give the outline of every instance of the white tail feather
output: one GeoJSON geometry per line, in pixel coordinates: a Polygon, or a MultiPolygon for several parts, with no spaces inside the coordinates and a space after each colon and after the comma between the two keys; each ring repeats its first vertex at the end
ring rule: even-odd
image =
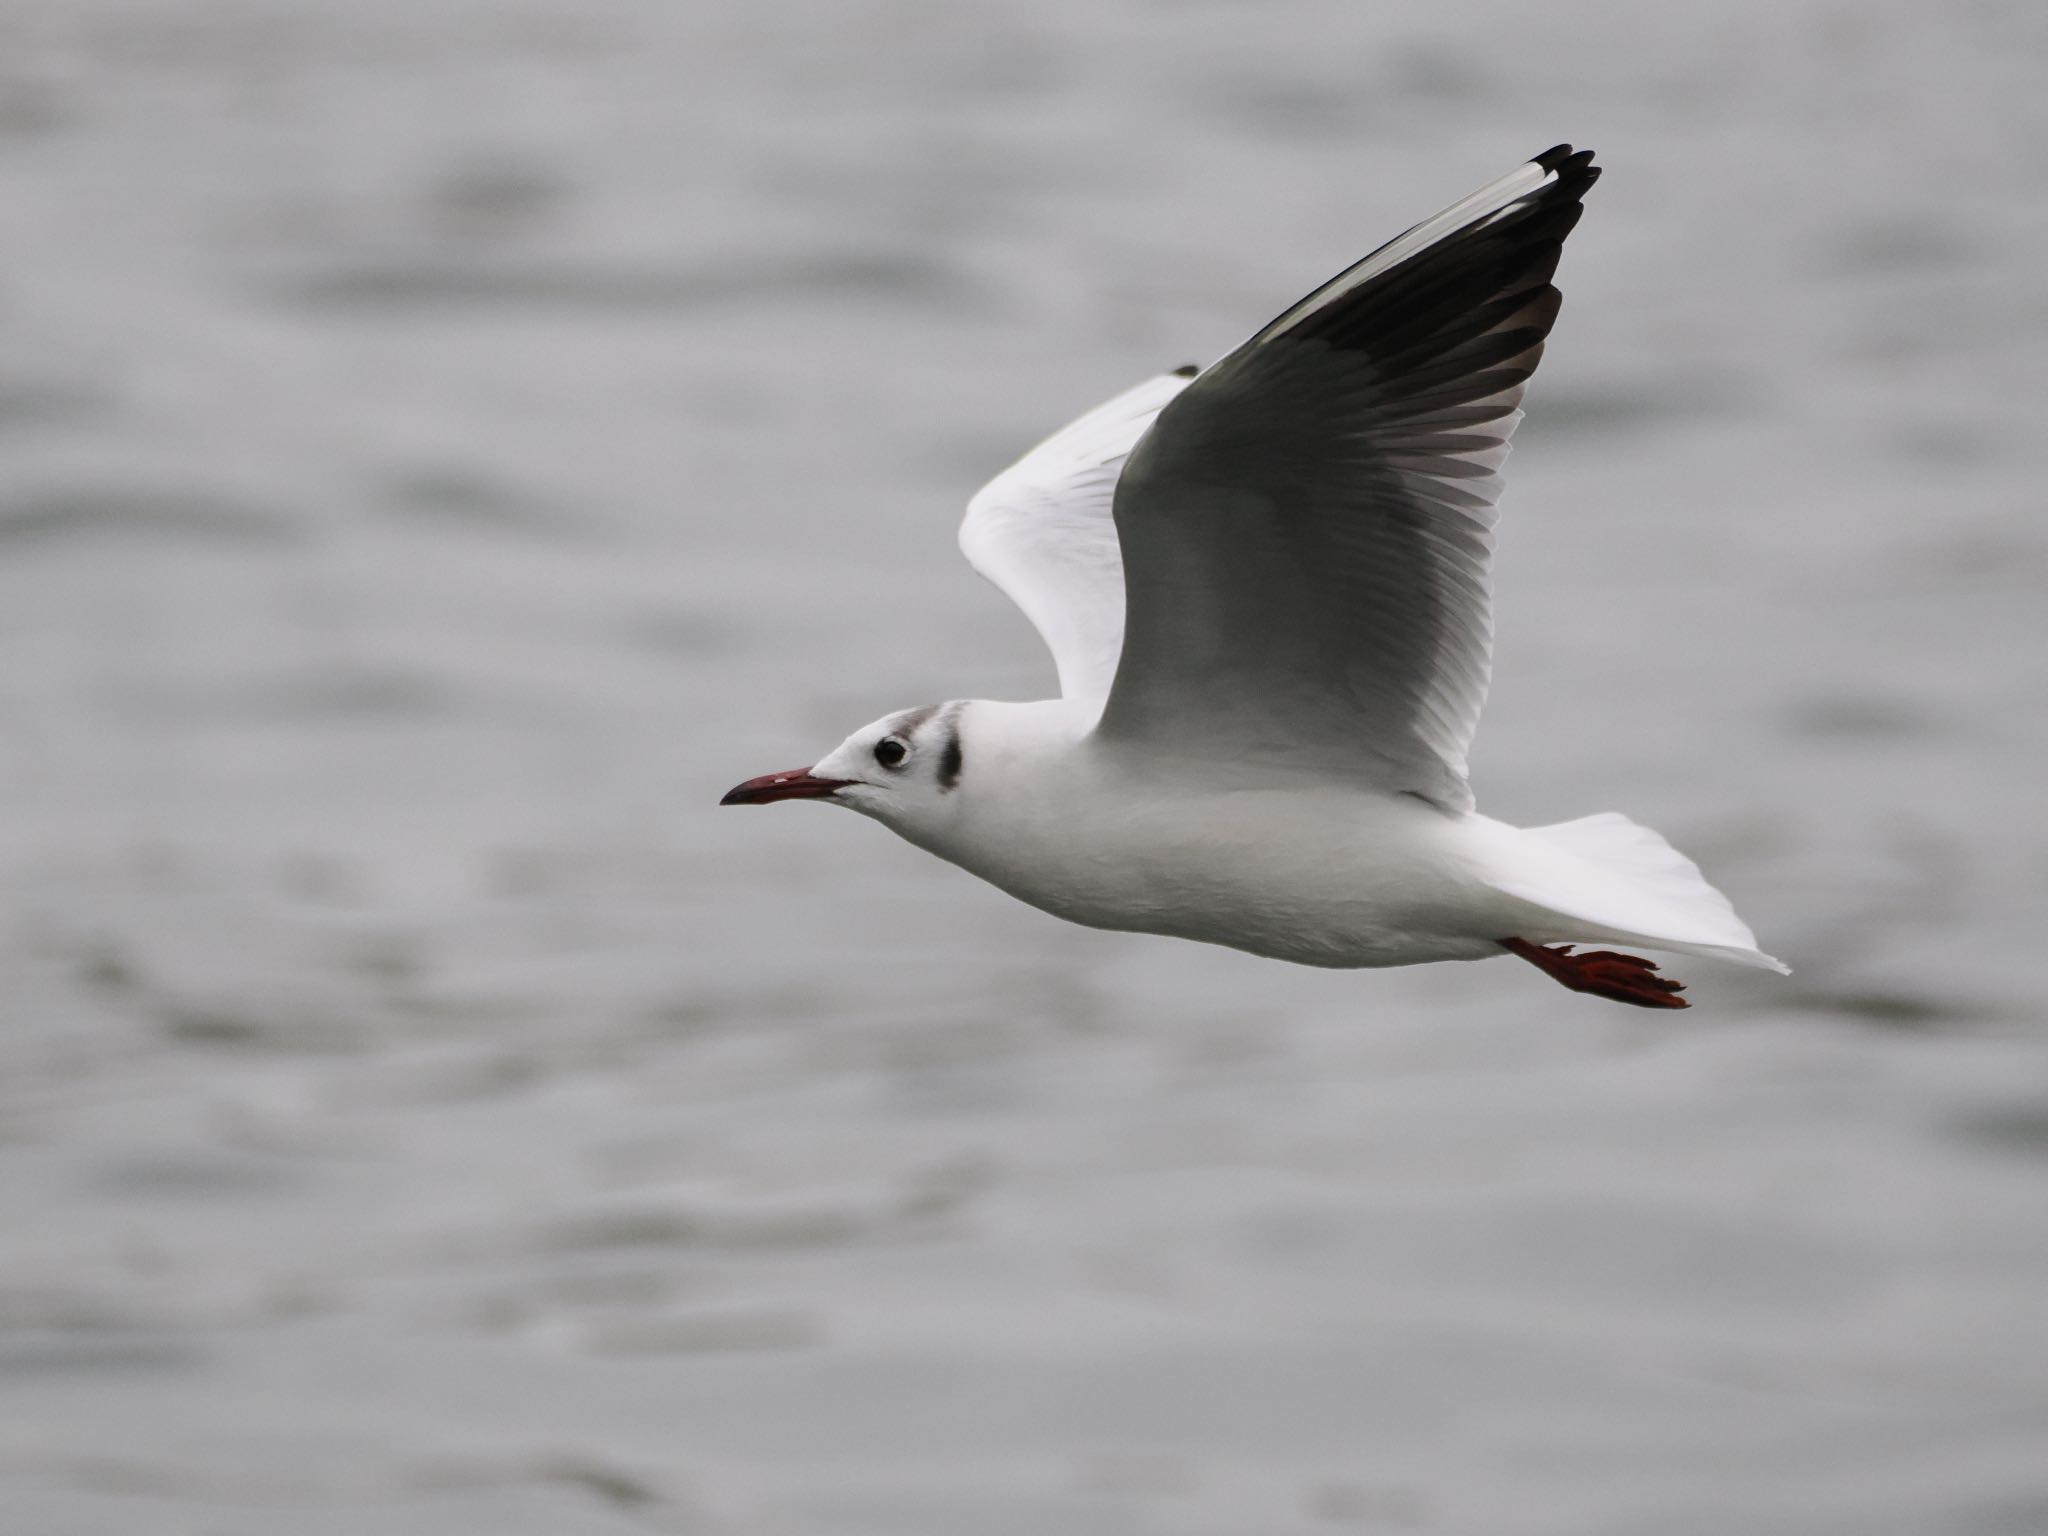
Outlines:
{"type": "Polygon", "coordinates": [[[1789,967],[1757,949],[1755,938],[1724,895],[1708,883],[1697,866],[1653,830],[1612,812],[1523,831],[1525,860],[1511,878],[1494,882],[1504,893],[1544,909],[1565,921],[1557,934],[1540,934],[1540,942],[1605,941],[1708,955],[1789,974],[1789,967]]]}

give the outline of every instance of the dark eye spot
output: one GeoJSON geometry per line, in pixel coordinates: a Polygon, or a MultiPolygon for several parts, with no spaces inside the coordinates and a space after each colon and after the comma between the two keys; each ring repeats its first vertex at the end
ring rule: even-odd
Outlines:
{"type": "Polygon", "coordinates": [[[885,737],[874,747],[874,756],[883,767],[893,769],[899,767],[908,755],[908,749],[902,741],[894,737],[885,737]]]}

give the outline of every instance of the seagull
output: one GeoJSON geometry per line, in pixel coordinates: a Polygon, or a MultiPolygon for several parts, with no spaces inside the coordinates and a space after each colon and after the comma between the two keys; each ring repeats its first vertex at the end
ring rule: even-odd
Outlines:
{"type": "Polygon", "coordinates": [[[968,561],[1021,608],[1053,654],[1060,697],[1032,703],[965,699],[894,712],[862,728],[811,767],[747,779],[722,797],[727,806],[814,799],[851,808],[1044,912],[1091,927],[1180,937],[1317,967],[1364,968],[1515,955],[1570,989],[1642,1007],[1685,1008],[1681,985],[1649,959],[1588,944],[1711,957],[1786,973],[1693,863],[1655,832],[1615,812],[1524,830],[1476,813],[1466,759],[1491,672],[1490,564],[1504,458],[1561,299],[1551,277],[1599,168],[1563,144],[1528,161],[1351,265],[1209,367],[1180,367],[1120,394],[1035,447],[972,498],[958,537],[968,561]]]}

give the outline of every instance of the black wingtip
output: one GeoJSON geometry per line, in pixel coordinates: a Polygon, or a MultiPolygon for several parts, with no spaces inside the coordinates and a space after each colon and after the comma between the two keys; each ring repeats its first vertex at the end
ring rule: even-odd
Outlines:
{"type": "Polygon", "coordinates": [[[1191,379],[1197,376],[1201,370],[1199,364],[1190,364],[1182,365],[1172,370],[1172,376],[1191,379]]]}
{"type": "Polygon", "coordinates": [[[1561,143],[1534,157],[1531,162],[1556,176],[1560,182],[1568,183],[1582,190],[1598,179],[1602,169],[1593,165],[1594,150],[1576,150],[1568,143],[1561,143]]]}

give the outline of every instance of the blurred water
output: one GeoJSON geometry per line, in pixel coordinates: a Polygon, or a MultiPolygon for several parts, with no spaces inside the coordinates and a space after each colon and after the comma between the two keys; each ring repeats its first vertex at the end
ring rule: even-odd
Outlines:
{"type": "Polygon", "coordinates": [[[2047,1528],[2048,1049],[2038,999],[2047,537],[2031,472],[2048,310],[2043,13],[2026,5],[1728,4],[1690,14],[1611,5],[711,3],[48,3],[0,10],[0,778],[6,1016],[0,1034],[0,1501],[9,1533],[1294,1533],[2033,1535],[2047,1528]],[[1675,1021],[1597,1005],[1509,964],[1338,976],[1056,925],[846,815],[716,811],[731,781],[800,761],[891,706],[1048,689],[1036,640],[951,549],[964,497],[1036,434],[1148,371],[1213,355],[1390,232],[1561,137],[1597,147],[1609,170],[1565,259],[1566,309],[1515,457],[1501,563],[1500,672],[1475,765],[1487,809],[1523,821],[1627,808],[1699,855],[1797,977],[1684,967],[1699,1006],[1675,1021]]]}

